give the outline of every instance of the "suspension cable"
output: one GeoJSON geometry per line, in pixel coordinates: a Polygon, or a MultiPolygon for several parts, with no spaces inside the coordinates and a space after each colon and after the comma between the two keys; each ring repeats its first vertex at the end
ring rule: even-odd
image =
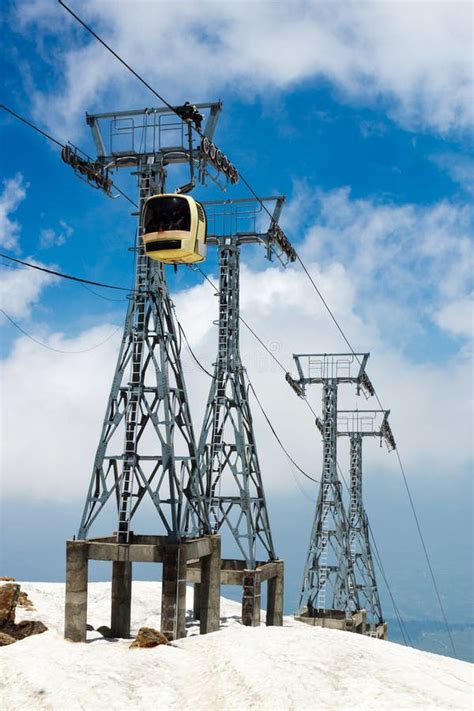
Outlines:
{"type": "Polygon", "coordinates": [[[108,289],[124,291],[130,293],[130,289],[101,282],[92,281],[68,274],[49,269],[35,264],[14,258],[4,254],[0,253],[0,257],[36,270],[40,271],[68,280],[81,283],[108,289]]]}
{"type": "Polygon", "coordinates": [[[81,354],[92,351],[108,342],[121,328],[121,326],[119,326],[113,331],[102,341],[88,348],[79,350],[69,351],[58,349],[47,344],[37,339],[24,329],[4,310],[0,307],[0,311],[4,316],[18,331],[38,345],[48,350],[61,354],[81,354]]]}
{"type": "Polygon", "coordinates": [[[178,326],[179,331],[183,338],[190,353],[192,357],[196,363],[204,373],[214,380],[215,376],[210,373],[200,361],[195,354],[193,350],[190,345],[189,341],[185,332],[181,324],[175,314],[175,318],[178,326]]]}
{"type": "MultiPolygon", "coordinates": [[[[43,130],[4,104],[0,104],[0,108],[12,115],[17,119],[48,139],[50,141],[62,148],[66,145],[52,136],[52,135],[43,130]]],[[[123,191],[111,180],[111,183],[115,190],[131,204],[138,209],[138,204],[123,191]]],[[[87,153],[78,148],[72,144],[71,145],[77,150],[79,150],[91,160],[90,156],[87,156],[87,153]]]]}
{"type": "MultiPolygon", "coordinates": [[[[70,8],[66,4],[63,0],[58,0],[59,4],[88,32],[101,44],[124,66],[150,91],[169,109],[182,118],[172,105],[161,95],[137,72],[124,60],[88,25],[70,8]]],[[[201,135],[200,131],[197,132],[201,135]]]]}
{"type": "MultiPolygon", "coordinates": [[[[372,529],[369,522],[368,523],[369,532],[374,546],[376,561],[378,565],[388,592],[391,600],[392,604],[403,639],[406,647],[407,645],[407,639],[409,645],[413,647],[405,622],[404,622],[387,579],[382,561],[372,529]]],[[[337,467],[340,478],[342,481],[348,494],[350,495],[350,489],[339,462],[336,462],[337,467]]]]}
{"type": "Polygon", "coordinates": [[[370,523],[368,523],[369,533],[374,549],[374,556],[378,566],[391,600],[392,604],[403,639],[405,646],[414,646],[412,642],[406,625],[403,619],[389,584],[378,548],[370,523]]]}
{"type": "Polygon", "coordinates": [[[291,456],[283,444],[267,414],[263,407],[259,398],[247,374],[247,378],[249,383],[249,387],[253,393],[256,400],[262,413],[274,436],[281,448],[289,460],[298,470],[301,474],[314,483],[318,484],[321,482],[315,479],[304,471],[295,461],[291,456]]]}

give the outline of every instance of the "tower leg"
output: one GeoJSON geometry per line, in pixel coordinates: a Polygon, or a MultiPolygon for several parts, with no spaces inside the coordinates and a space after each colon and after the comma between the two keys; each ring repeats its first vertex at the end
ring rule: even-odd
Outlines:
{"type": "Polygon", "coordinates": [[[112,565],[112,595],[111,618],[111,633],[113,637],[119,637],[123,638],[130,637],[131,599],[132,577],[132,564],[128,562],[114,561],[112,565]]]}
{"type": "Polygon", "coordinates": [[[169,640],[178,639],[186,636],[186,556],[185,546],[177,544],[170,544],[164,547],[163,562],[161,625],[161,631],[169,640]]]}
{"type": "Polygon", "coordinates": [[[260,626],[261,595],[261,584],[259,570],[245,570],[243,578],[242,618],[242,624],[246,626],[260,626]]]}
{"type": "Polygon", "coordinates": [[[64,637],[74,642],[86,642],[87,607],[88,563],[88,543],[81,541],[67,541],[66,556],[66,580],[65,603],[65,626],[64,637]]]}
{"type": "Polygon", "coordinates": [[[220,618],[220,579],[221,557],[221,541],[219,536],[210,536],[209,540],[211,544],[212,551],[210,555],[202,559],[201,566],[200,607],[200,630],[201,634],[213,632],[219,630],[220,618]]]}
{"type": "Polygon", "coordinates": [[[276,576],[268,580],[267,601],[266,626],[283,626],[283,604],[284,582],[284,564],[282,560],[281,562],[276,563],[278,566],[278,572],[276,576]]]}

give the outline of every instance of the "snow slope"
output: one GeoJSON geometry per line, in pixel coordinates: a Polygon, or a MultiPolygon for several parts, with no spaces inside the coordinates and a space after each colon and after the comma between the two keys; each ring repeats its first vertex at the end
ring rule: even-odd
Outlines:
{"type": "MultiPolygon", "coordinates": [[[[219,711],[234,709],[305,709],[472,709],[473,665],[463,662],[348,633],[309,627],[287,617],[283,628],[245,628],[238,621],[240,605],[223,598],[221,610],[223,627],[219,632],[199,637],[196,625],[189,623],[188,638],[172,644],[152,649],[130,649],[128,640],[105,640],[96,632],[88,632],[88,644],[74,644],[62,638],[64,595],[64,585],[57,583],[21,583],[37,609],[29,613],[19,608],[17,619],[40,619],[49,627],[49,631],[0,649],[0,708],[6,711],[44,709],[67,711],[104,709],[108,711],[131,708],[141,711],[169,709],[219,711]]],[[[145,625],[159,628],[160,583],[133,582],[132,629],[145,625]]],[[[96,627],[110,622],[110,584],[90,583],[88,622],[96,627]]],[[[187,603],[191,606],[190,589],[187,603]]]]}

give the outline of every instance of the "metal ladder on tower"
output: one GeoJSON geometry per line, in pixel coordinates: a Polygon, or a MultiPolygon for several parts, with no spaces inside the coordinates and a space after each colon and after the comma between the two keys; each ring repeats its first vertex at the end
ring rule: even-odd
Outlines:
{"type": "MultiPolygon", "coordinates": [[[[351,473],[350,490],[351,494],[349,508],[349,541],[350,553],[354,574],[356,573],[356,541],[358,533],[358,529],[356,527],[358,516],[358,512],[357,489],[358,483],[357,479],[356,462],[352,461],[351,464],[351,473]]],[[[349,580],[349,590],[352,597],[354,592],[353,587],[352,576],[349,580]]]]}
{"type": "MultiPolygon", "coordinates": [[[[219,320],[213,322],[219,327],[218,344],[218,361],[216,365],[216,407],[211,442],[211,467],[213,486],[211,493],[210,512],[209,512],[211,528],[214,532],[218,532],[220,515],[213,501],[216,495],[217,484],[222,485],[221,477],[224,464],[223,460],[224,456],[223,433],[226,402],[226,383],[225,372],[229,366],[228,359],[229,355],[228,348],[229,334],[228,311],[225,295],[226,290],[221,288],[219,314],[219,320]]],[[[220,281],[228,284],[229,276],[229,256],[227,252],[222,252],[220,268],[220,281]]]]}
{"type": "MultiPolygon", "coordinates": [[[[135,433],[137,428],[141,395],[141,377],[144,342],[146,300],[148,286],[150,265],[140,238],[137,247],[136,280],[135,286],[137,295],[132,333],[132,354],[127,392],[127,400],[129,404],[126,416],[124,457],[120,495],[118,530],[118,539],[123,542],[129,541],[131,515],[133,507],[133,499],[138,497],[138,493],[134,493],[135,466],[137,456],[136,452],[135,433]]],[[[149,193],[149,183],[147,179],[142,179],[140,186],[140,204],[141,206],[149,193]]]]}

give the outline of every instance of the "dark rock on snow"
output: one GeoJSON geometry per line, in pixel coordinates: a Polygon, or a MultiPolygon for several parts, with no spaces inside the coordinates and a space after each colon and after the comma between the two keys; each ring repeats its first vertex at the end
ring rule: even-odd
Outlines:
{"type": "Polygon", "coordinates": [[[136,639],[131,643],[130,648],[151,648],[163,644],[168,645],[169,643],[168,639],[160,632],[152,628],[145,627],[141,627],[138,632],[136,639]]]}

